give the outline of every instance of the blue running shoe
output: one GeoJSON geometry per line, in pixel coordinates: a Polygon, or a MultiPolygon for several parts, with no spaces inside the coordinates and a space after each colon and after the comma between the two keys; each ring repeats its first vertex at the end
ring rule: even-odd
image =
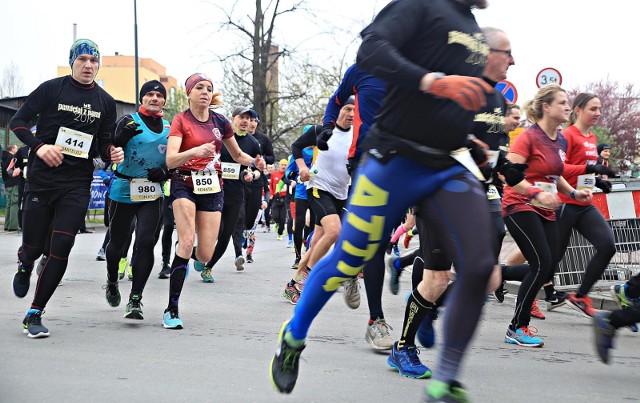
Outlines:
{"type": "Polygon", "coordinates": [[[23,321],[23,332],[27,334],[31,338],[38,338],[47,337],[50,335],[48,329],[42,325],[41,318],[43,311],[35,309],[30,309],[27,313],[23,321]]]}
{"type": "Polygon", "coordinates": [[[295,386],[298,377],[300,356],[305,347],[304,343],[297,347],[291,347],[285,339],[287,325],[290,321],[285,321],[281,327],[278,337],[278,346],[274,355],[271,361],[270,370],[270,378],[273,386],[278,392],[287,394],[292,392],[295,386]]]}
{"type": "Polygon", "coordinates": [[[397,295],[399,291],[399,279],[403,269],[398,270],[395,266],[395,262],[400,258],[392,254],[385,257],[386,268],[388,273],[390,277],[389,284],[390,290],[393,295],[397,295]]]}
{"type": "Polygon", "coordinates": [[[626,292],[627,284],[620,284],[611,286],[610,290],[614,300],[620,309],[624,309],[629,307],[633,305],[637,301],[628,297],[626,292]]]}
{"type": "Polygon", "coordinates": [[[608,312],[603,312],[601,313],[596,313],[593,317],[593,326],[595,335],[594,342],[597,353],[602,361],[607,364],[609,363],[609,349],[613,348],[613,340],[615,337],[616,329],[609,323],[608,312]]]}
{"type": "Polygon", "coordinates": [[[199,260],[194,260],[194,269],[198,272],[202,272],[204,269],[205,271],[205,264],[198,261],[199,260]]]}
{"type": "Polygon", "coordinates": [[[639,330],[638,326],[636,325],[638,324],[634,324],[627,326],[632,332],[637,333],[639,330]]]}
{"type": "Polygon", "coordinates": [[[208,283],[212,283],[214,282],[214,278],[212,274],[212,269],[207,267],[205,267],[205,268],[202,272],[201,270],[201,275],[203,282],[208,283]]]}
{"type": "Polygon", "coordinates": [[[429,378],[431,375],[431,370],[421,362],[418,356],[419,354],[419,349],[414,345],[408,344],[399,350],[398,346],[398,342],[395,342],[392,348],[390,355],[387,360],[388,365],[397,370],[402,375],[406,377],[420,379],[429,378]]]}
{"type": "Polygon", "coordinates": [[[533,333],[530,327],[526,326],[522,326],[514,331],[508,328],[504,341],[508,343],[528,347],[541,347],[544,345],[544,341],[540,338],[533,335],[537,332],[537,328],[533,333]]]}
{"type": "Polygon", "coordinates": [[[429,383],[427,387],[426,395],[426,402],[464,403],[468,403],[470,401],[466,391],[460,383],[456,381],[445,382],[434,380],[429,383]]]}
{"type": "Polygon", "coordinates": [[[179,316],[177,307],[175,308],[168,309],[164,312],[163,319],[163,327],[167,329],[183,329],[183,323],[179,316]]]}
{"type": "Polygon", "coordinates": [[[433,327],[433,321],[438,318],[437,311],[438,310],[434,310],[426,314],[417,332],[417,337],[419,342],[422,346],[426,348],[432,348],[435,344],[435,331],[433,327]]]}

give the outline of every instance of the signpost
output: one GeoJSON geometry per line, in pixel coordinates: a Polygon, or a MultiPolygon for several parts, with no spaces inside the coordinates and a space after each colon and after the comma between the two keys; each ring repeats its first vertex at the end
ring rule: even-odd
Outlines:
{"type": "Polygon", "coordinates": [[[497,83],[495,87],[495,90],[501,93],[509,103],[514,104],[517,102],[518,97],[518,93],[514,84],[506,80],[504,80],[497,83]]]}
{"type": "Polygon", "coordinates": [[[559,71],[554,68],[549,67],[543,69],[537,74],[536,79],[536,83],[538,88],[548,85],[553,84],[562,85],[562,77],[559,71]]]}

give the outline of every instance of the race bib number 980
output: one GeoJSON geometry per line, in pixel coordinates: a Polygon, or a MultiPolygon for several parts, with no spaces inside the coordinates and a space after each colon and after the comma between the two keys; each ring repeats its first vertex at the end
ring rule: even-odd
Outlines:
{"type": "Polygon", "coordinates": [[[130,199],[133,201],[152,201],[162,197],[162,189],[159,183],[152,182],[145,179],[139,179],[138,178],[130,180],[130,199]]]}
{"type": "Polygon", "coordinates": [[[88,159],[93,137],[92,135],[75,130],[63,127],[60,127],[56,140],[55,145],[62,147],[62,153],[68,155],[80,158],[88,159]]]}

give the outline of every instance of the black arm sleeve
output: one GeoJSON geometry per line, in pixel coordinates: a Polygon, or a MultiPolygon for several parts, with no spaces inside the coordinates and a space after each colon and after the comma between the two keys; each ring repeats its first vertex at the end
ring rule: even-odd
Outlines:
{"type": "Polygon", "coordinates": [[[110,151],[113,146],[113,137],[115,129],[116,115],[116,111],[115,102],[111,102],[105,116],[105,118],[97,134],[98,144],[98,150],[103,161],[107,162],[111,161],[110,151]]]}
{"type": "Polygon", "coordinates": [[[418,90],[421,78],[430,71],[407,59],[400,51],[403,45],[414,36],[416,30],[422,29],[424,9],[419,2],[413,1],[391,2],[380,12],[372,24],[365,28],[361,33],[363,40],[357,55],[357,66],[366,71],[388,82],[403,86],[413,90],[418,90]]]}
{"type": "Polygon", "coordinates": [[[322,126],[316,125],[308,130],[292,143],[291,147],[292,149],[292,154],[295,159],[303,158],[303,154],[302,150],[310,146],[316,146],[317,143],[316,136],[322,132],[322,126]]]}
{"type": "Polygon", "coordinates": [[[53,102],[53,96],[52,91],[48,90],[50,85],[44,83],[34,90],[29,96],[26,101],[19,110],[15,113],[10,122],[10,129],[14,132],[21,142],[29,146],[35,152],[43,143],[38,137],[33,135],[29,127],[29,122],[33,120],[36,116],[46,109],[46,106],[53,102]]]}

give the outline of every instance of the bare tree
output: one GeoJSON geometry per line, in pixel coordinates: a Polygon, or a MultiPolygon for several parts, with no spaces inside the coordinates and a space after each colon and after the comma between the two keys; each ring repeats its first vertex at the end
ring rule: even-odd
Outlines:
{"type": "Polygon", "coordinates": [[[570,90],[568,94],[571,101],[581,92],[588,92],[597,95],[601,102],[602,108],[602,114],[597,128],[593,131],[597,134],[599,142],[610,142],[612,147],[612,159],[615,163],[618,170],[622,172],[628,171],[637,165],[637,160],[640,150],[640,93],[635,89],[633,84],[620,85],[617,81],[612,81],[608,79],[587,84],[584,89],[578,88],[570,90]]]}
{"type": "Polygon", "coordinates": [[[13,61],[7,66],[6,66],[3,72],[2,80],[0,83],[0,98],[10,98],[19,96],[23,94],[22,81],[17,65],[13,61]]]}

